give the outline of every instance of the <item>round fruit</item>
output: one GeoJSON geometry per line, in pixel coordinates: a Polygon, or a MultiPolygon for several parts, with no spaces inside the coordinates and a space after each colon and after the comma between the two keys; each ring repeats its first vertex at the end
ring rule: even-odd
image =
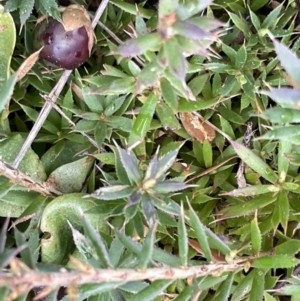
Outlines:
{"type": "Polygon", "coordinates": [[[66,31],[63,25],[59,22],[53,19],[49,19],[49,22],[41,33],[38,33],[37,44],[44,47],[40,53],[40,57],[56,65],[56,66],[71,70],[81,65],[88,59],[90,55],[89,46],[89,37],[85,26],[80,27],[69,31],[66,31]]]}

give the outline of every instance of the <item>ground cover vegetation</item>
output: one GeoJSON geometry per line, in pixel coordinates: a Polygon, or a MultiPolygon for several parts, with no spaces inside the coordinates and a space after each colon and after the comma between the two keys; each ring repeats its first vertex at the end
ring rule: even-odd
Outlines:
{"type": "Polygon", "coordinates": [[[104,301],[196,300],[203,301],[248,300],[252,301],[299,300],[300,292],[299,263],[300,180],[298,172],[300,164],[300,46],[297,1],[235,0],[189,0],[132,1],[110,0],[95,1],[9,0],[0,2],[0,209],[1,223],[0,244],[0,300],[73,300],[104,301]]]}

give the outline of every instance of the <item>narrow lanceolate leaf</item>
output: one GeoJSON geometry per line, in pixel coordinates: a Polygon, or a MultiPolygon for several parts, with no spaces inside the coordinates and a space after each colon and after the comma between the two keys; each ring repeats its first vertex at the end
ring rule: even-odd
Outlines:
{"type": "Polygon", "coordinates": [[[15,85],[17,80],[17,73],[14,73],[9,79],[4,82],[0,88],[0,113],[3,111],[8,102],[9,102],[14,90],[15,85]]]}
{"type": "Polygon", "coordinates": [[[299,107],[300,105],[300,90],[296,90],[291,88],[272,88],[268,91],[264,90],[260,91],[259,92],[264,95],[266,95],[270,97],[279,104],[286,107],[299,107]]]}
{"type": "Polygon", "coordinates": [[[254,218],[251,222],[251,227],[250,225],[251,233],[251,238],[252,248],[255,253],[255,254],[259,254],[261,249],[261,235],[260,230],[258,225],[257,214],[257,210],[254,217],[254,218]]]}
{"type": "Polygon", "coordinates": [[[224,255],[230,254],[231,250],[228,245],[219,238],[213,231],[208,228],[205,227],[205,232],[207,236],[209,244],[209,247],[210,245],[211,249],[215,249],[224,255]]]}
{"type": "Polygon", "coordinates": [[[187,63],[185,58],[183,55],[179,45],[176,39],[172,38],[173,39],[169,39],[165,42],[164,49],[164,57],[166,58],[166,62],[169,69],[172,74],[181,81],[185,81],[185,77],[187,68],[187,63]]]}
{"type": "Polygon", "coordinates": [[[214,298],[214,301],[226,301],[229,299],[230,291],[232,286],[234,275],[234,273],[230,273],[224,282],[221,284],[216,293],[216,298],[214,298]]]}
{"type": "Polygon", "coordinates": [[[108,267],[112,268],[113,266],[110,260],[110,257],[108,252],[107,247],[102,238],[100,234],[93,228],[88,219],[87,220],[85,216],[82,216],[86,235],[87,235],[93,245],[95,251],[104,268],[108,267]]]}
{"type": "Polygon", "coordinates": [[[262,271],[264,270],[256,269],[255,272],[253,280],[252,287],[250,291],[250,297],[249,301],[254,301],[263,300],[263,296],[265,283],[265,273],[262,271]]]}
{"type": "Polygon", "coordinates": [[[189,187],[193,187],[190,185],[188,185],[184,183],[171,180],[167,180],[162,182],[161,182],[154,185],[153,190],[157,192],[158,193],[164,194],[174,192],[183,190],[189,187]]]}
{"type": "Polygon", "coordinates": [[[187,266],[188,256],[188,242],[187,231],[185,223],[185,216],[183,206],[183,204],[181,204],[181,213],[179,217],[178,224],[178,241],[179,255],[182,267],[183,266],[187,266]]]}
{"type": "Polygon", "coordinates": [[[256,210],[263,208],[268,205],[276,201],[278,196],[273,194],[275,193],[267,193],[269,194],[260,195],[256,197],[255,197],[249,202],[241,203],[224,209],[219,212],[220,216],[220,220],[241,216],[248,215],[252,213],[256,210]]]}
{"type": "Polygon", "coordinates": [[[142,177],[142,174],[139,169],[138,165],[138,161],[134,154],[135,153],[128,154],[125,150],[121,148],[115,143],[119,153],[120,157],[120,159],[127,173],[127,175],[132,185],[133,184],[138,184],[140,181],[142,177]]]}
{"type": "Polygon", "coordinates": [[[156,222],[157,219],[156,212],[154,205],[152,204],[150,196],[148,194],[144,194],[142,197],[142,203],[143,213],[146,219],[149,226],[149,227],[153,227],[153,226],[156,222]]]}
{"type": "Polygon", "coordinates": [[[292,143],[287,141],[284,142],[282,141],[279,142],[278,155],[278,169],[279,179],[280,183],[286,182],[285,181],[288,169],[290,165],[290,163],[286,155],[287,154],[291,153],[292,147],[292,143]]]}
{"type": "Polygon", "coordinates": [[[231,191],[223,193],[221,194],[224,195],[225,195],[237,197],[241,196],[246,197],[255,196],[271,192],[278,192],[282,188],[274,185],[252,185],[254,186],[249,186],[242,188],[235,189],[231,191]]]}
{"type": "Polygon", "coordinates": [[[155,178],[155,175],[157,171],[158,159],[158,153],[159,147],[156,152],[150,161],[147,168],[145,175],[144,181],[151,179],[151,178],[155,178]]]}
{"type": "Polygon", "coordinates": [[[292,108],[273,107],[275,108],[272,108],[268,109],[261,114],[259,116],[268,120],[274,123],[284,124],[289,123],[300,123],[300,110],[290,109],[292,108]]]}
{"type": "Polygon", "coordinates": [[[143,245],[142,249],[139,255],[139,263],[138,265],[141,270],[143,270],[147,268],[148,264],[151,260],[152,258],[153,250],[155,242],[156,224],[154,224],[149,230],[145,239],[143,245]]]}
{"type": "Polygon", "coordinates": [[[155,298],[159,296],[173,281],[174,280],[158,280],[153,282],[148,286],[140,291],[135,295],[131,298],[127,299],[130,301],[150,301],[155,300],[155,298]]]}
{"type": "Polygon", "coordinates": [[[75,245],[77,250],[78,250],[82,257],[86,259],[92,256],[95,258],[97,258],[96,254],[95,254],[91,244],[87,237],[85,236],[79,231],[73,227],[71,223],[67,220],[68,223],[72,232],[73,241],[75,245]]]}
{"type": "Polygon", "coordinates": [[[134,121],[131,134],[130,133],[129,140],[129,144],[134,143],[138,141],[142,141],[144,138],[149,129],[155,110],[158,99],[158,96],[152,93],[151,93],[145,102],[140,112],[137,117],[134,121]]]}
{"type": "Polygon", "coordinates": [[[126,185],[114,185],[116,186],[102,187],[91,194],[90,196],[97,199],[104,200],[115,200],[125,198],[130,196],[133,190],[134,189],[130,186],[126,185]]]}
{"type": "Polygon", "coordinates": [[[283,190],[279,192],[278,197],[278,201],[277,199],[279,210],[280,222],[284,230],[284,233],[286,233],[289,219],[289,202],[287,194],[287,192],[283,190]]]}
{"type": "Polygon", "coordinates": [[[173,30],[178,34],[183,36],[187,38],[196,40],[203,39],[208,40],[208,39],[212,40],[216,37],[214,35],[208,32],[197,25],[192,23],[188,21],[177,21],[173,26],[173,30]]]}
{"type": "Polygon", "coordinates": [[[157,165],[157,171],[155,177],[155,179],[159,179],[162,175],[164,175],[167,170],[172,166],[176,159],[180,148],[181,148],[182,144],[180,147],[167,153],[159,158],[157,165]]]}
{"type": "Polygon", "coordinates": [[[159,45],[161,41],[161,39],[158,33],[152,33],[133,39],[131,39],[127,41],[120,46],[119,46],[115,52],[115,54],[119,54],[122,56],[127,57],[131,57],[143,54],[149,50],[153,50],[152,51],[156,50],[159,45]]]}
{"type": "Polygon", "coordinates": [[[262,159],[249,149],[245,146],[241,144],[234,141],[230,141],[235,151],[240,158],[251,168],[261,176],[270,182],[274,184],[278,179],[278,177],[271,167],[269,167],[262,159]]]}
{"type": "MultiPolygon", "coordinates": [[[[21,256],[22,260],[29,268],[34,269],[35,269],[35,265],[32,254],[29,248],[29,247],[25,248],[21,251],[21,256]]],[[[20,232],[16,227],[14,230],[15,238],[17,245],[20,248],[25,247],[23,246],[27,244],[24,234],[20,232]]]]}
{"type": "Polygon", "coordinates": [[[295,83],[298,88],[300,88],[300,61],[294,52],[293,52],[287,47],[281,43],[274,39],[273,38],[274,47],[275,45],[275,50],[278,55],[281,64],[294,83],[295,83]]]}
{"type": "Polygon", "coordinates": [[[252,284],[253,280],[256,270],[252,270],[252,271],[248,273],[248,275],[244,277],[234,289],[233,292],[231,299],[234,300],[242,300],[242,296],[243,297],[248,294],[252,287],[252,284]]]}
{"type": "Polygon", "coordinates": [[[34,6],[35,1],[33,0],[22,0],[21,2],[20,0],[19,12],[21,24],[21,28],[22,28],[26,21],[30,16],[34,6]]]}
{"type": "Polygon", "coordinates": [[[264,256],[259,258],[253,259],[252,266],[256,268],[260,268],[264,269],[264,268],[268,269],[275,268],[275,269],[282,268],[291,268],[295,266],[300,263],[300,260],[290,256],[284,255],[271,255],[269,256],[264,256]]]}
{"type": "Polygon", "coordinates": [[[189,202],[189,213],[188,213],[190,220],[190,224],[196,235],[196,237],[205,257],[210,263],[212,260],[212,256],[207,237],[204,226],[190,204],[189,202]]]}

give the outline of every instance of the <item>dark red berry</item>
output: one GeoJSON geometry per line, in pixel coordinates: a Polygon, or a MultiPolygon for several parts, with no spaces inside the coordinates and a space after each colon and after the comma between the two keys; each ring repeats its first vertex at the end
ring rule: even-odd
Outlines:
{"type": "Polygon", "coordinates": [[[39,46],[45,46],[40,53],[40,57],[56,65],[56,66],[71,70],[78,67],[84,63],[89,57],[89,39],[86,28],[83,26],[79,28],[69,31],[65,31],[64,26],[59,22],[55,20],[51,19],[44,30],[37,37],[39,46]]]}

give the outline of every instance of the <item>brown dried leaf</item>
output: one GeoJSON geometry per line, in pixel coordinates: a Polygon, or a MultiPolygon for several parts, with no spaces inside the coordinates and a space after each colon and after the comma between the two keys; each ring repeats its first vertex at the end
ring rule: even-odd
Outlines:
{"type": "Polygon", "coordinates": [[[85,8],[79,5],[73,4],[75,5],[70,5],[66,7],[62,15],[62,23],[66,31],[70,31],[81,27],[86,25],[86,24],[90,23],[90,18],[85,8]]]}
{"type": "Polygon", "coordinates": [[[215,130],[206,123],[201,121],[197,116],[192,113],[188,112],[186,113],[181,113],[180,116],[181,121],[184,127],[187,132],[191,137],[196,139],[201,143],[202,143],[206,140],[211,141],[215,138],[215,130]]]}
{"type": "Polygon", "coordinates": [[[32,68],[35,64],[39,58],[39,54],[43,48],[40,49],[29,56],[21,65],[17,71],[17,81],[19,81],[24,77],[27,75],[27,74],[32,68]]]}
{"type": "Polygon", "coordinates": [[[94,43],[94,31],[92,27],[90,18],[88,13],[84,7],[80,5],[72,4],[74,5],[69,5],[64,11],[62,15],[62,23],[66,31],[71,31],[80,27],[84,26],[87,32],[89,39],[89,44],[88,46],[90,54],[94,43]]]}
{"type": "MultiPolygon", "coordinates": [[[[192,239],[188,239],[188,244],[195,250],[199,253],[199,254],[204,255],[203,251],[198,242],[198,241],[192,239]]],[[[225,261],[225,257],[217,251],[215,250],[211,250],[212,256],[214,261],[220,262],[224,262],[225,261]]]]}

